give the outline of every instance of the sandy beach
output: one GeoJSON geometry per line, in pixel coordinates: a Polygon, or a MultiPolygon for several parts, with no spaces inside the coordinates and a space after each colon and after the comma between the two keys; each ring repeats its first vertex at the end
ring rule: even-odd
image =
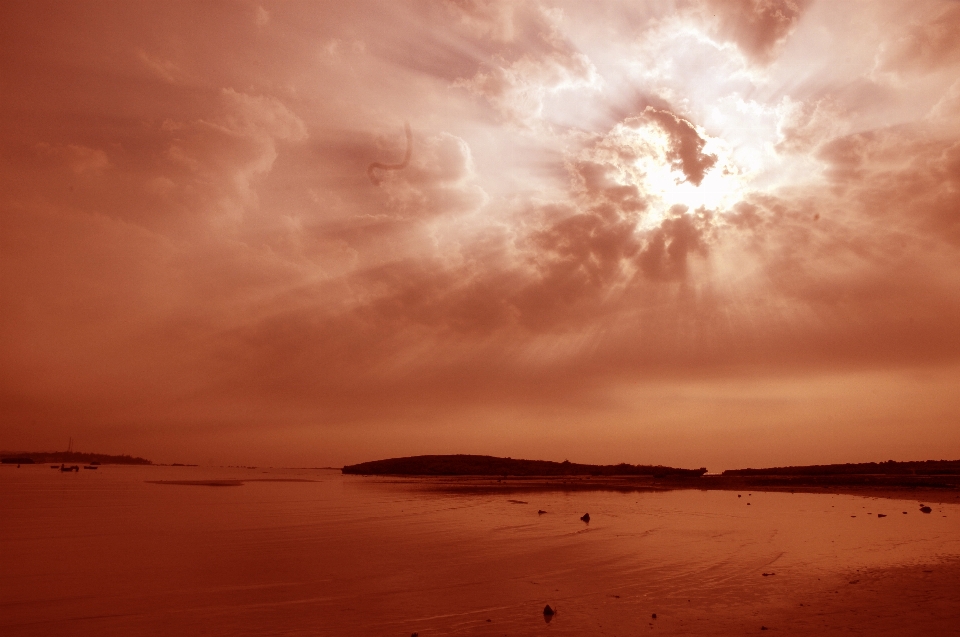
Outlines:
{"type": "Polygon", "coordinates": [[[928,563],[843,573],[810,589],[790,592],[795,601],[758,616],[769,629],[782,634],[807,635],[851,635],[893,636],[912,635],[960,635],[960,560],[952,558],[928,563]]]}
{"type": "Polygon", "coordinates": [[[656,619],[645,617],[643,623],[650,634],[715,636],[752,634],[811,635],[862,635],[899,637],[909,635],[947,636],[960,634],[960,560],[951,559],[931,563],[847,572],[807,582],[802,587],[789,584],[778,585],[775,576],[769,578],[767,598],[760,604],[744,604],[725,597],[691,599],[685,609],[680,602],[677,608],[658,612],[656,619]]]}

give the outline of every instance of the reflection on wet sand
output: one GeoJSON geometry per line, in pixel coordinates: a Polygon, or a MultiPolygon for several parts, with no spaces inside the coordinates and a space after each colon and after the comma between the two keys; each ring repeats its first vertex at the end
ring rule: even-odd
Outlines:
{"type": "Polygon", "coordinates": [[[603,489],[528,488],[520,498],[511,486],[473,490],[463,481],[369,479],[326,471],[258,471],[155,467],[104,467],[101,471],[64,474],[38,468],[0,470],[0,538],[7,567],[19,575],[0,580],[0,634],[45,635],[79,626],[102,635],[230,634],[441,635],[637,634],[739,634],[762,629],[807,634],[870,630],[870,634],[903,634],[904,621],[923,634],[946,634],[960,623],[960,505],[902,492],[899,499],[816,493],[708,491],[663,488],[603,489]],[[238,483],[239,489],[186,488],[238,483]]]}

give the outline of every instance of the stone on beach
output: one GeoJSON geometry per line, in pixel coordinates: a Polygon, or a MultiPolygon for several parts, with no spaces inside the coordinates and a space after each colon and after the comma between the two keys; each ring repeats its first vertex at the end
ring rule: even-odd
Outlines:
{"type": "Polygon", "coordinates": [[[555,614],[555,612],[551,607],[549,604],[544,607],[543,614],[546,616],[551,616],[555,614]]]}
{"type": "Polygon", "coordinates": [[[588,523],[590,522],[590,513],[586,513],[580,518],[583,522],[588,523]]]}
{"type": "Polygon", "coordinates": [[[928,514],[932,512],[932,511],[931,507],[927,506],[921,506],[920,511],[928,514]]]}

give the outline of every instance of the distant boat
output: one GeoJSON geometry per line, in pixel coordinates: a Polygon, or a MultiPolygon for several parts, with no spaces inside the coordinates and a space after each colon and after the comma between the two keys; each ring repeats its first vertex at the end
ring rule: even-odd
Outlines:
{"type": "Polygon", "coordinates": [[[98,469],[98,466],[85,465],[83,468],[87,470],[94,470],[98,469]]]}
{"type": "Polygon", "coordinates": [[[75,465],[68,467],[61,465],[60,467],[60,471],[63,472],[79,472],[80,468],[79,466],[75,465]]]}

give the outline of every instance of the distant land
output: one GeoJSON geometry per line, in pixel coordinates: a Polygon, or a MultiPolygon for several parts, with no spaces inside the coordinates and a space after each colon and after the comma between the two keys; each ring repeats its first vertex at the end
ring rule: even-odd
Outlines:
{"type": "Polygon", "coordinates": [[[648,490],[673,489],[795,491],[866,493],[881,497],[903,497],[905,488],[918,497],[922,492],[927,499],[948,498],[950,502],[960,497],[960,460],[950,461],[943,460],[798,466],[729,470],[717,475],[706,475],[706,469],[682,469],[660,466],[620,464],[616,465],[598,465],[518,459],[473,455],[427,455],[373,461],[342,467],[343,474],[379,476],[410,476],[461,478],[460,482],[443,482],[443,488],[523,490],[555,489],[648,490]]]}
{"type": "Polygon", "coordinates": [[[60,451],[58,452],[0,452],[0,462],[7,464],[27,464],[34,463],[38,464],[53,463],[78,463],[89,464],[96,462],[103,464],[143,465],[153,465],[151,461],[143,458],[126,455],[111,455],[107,454],[60,451]]]}
{"type": "Polygon", "coordinates": [[[478,455],[422,455],[373,461],[342,467],[343,474],[374,475],[468,476],[524,476],[539,477],[562,476],[640,476],[682,478],[696,478],[706,473],[707,469],[683,469],[663,466],[633,465],[623,463],[615,465],[596,465],[538,460],[527,460],[478,455]]]}
{"type": "Polygon", "coordinates": [[[833,490],[838,488],[891,489],[912,489],[943,490],[953,492],[960,490],[960,460],[938,460],[897,462],[892,460],[878,463],[857,463],[822,465],[776,467],[756,469],[751,468],[725,471],[720,476],[704,476],[705,488],[721,488],[725,489],[750,488],[766,490],[823,489],[833,490]]]}
{"type": "Polygon", "coordinates": [[[921,476],[960,475],[960,460],[936,460],[899,462],[891,460],[885,462],[873,463],[839,464],[779,467],[756,469],[751,468],[723,471],[722,476],[830,476],[853,475],[916,475],[921,476]]]}

